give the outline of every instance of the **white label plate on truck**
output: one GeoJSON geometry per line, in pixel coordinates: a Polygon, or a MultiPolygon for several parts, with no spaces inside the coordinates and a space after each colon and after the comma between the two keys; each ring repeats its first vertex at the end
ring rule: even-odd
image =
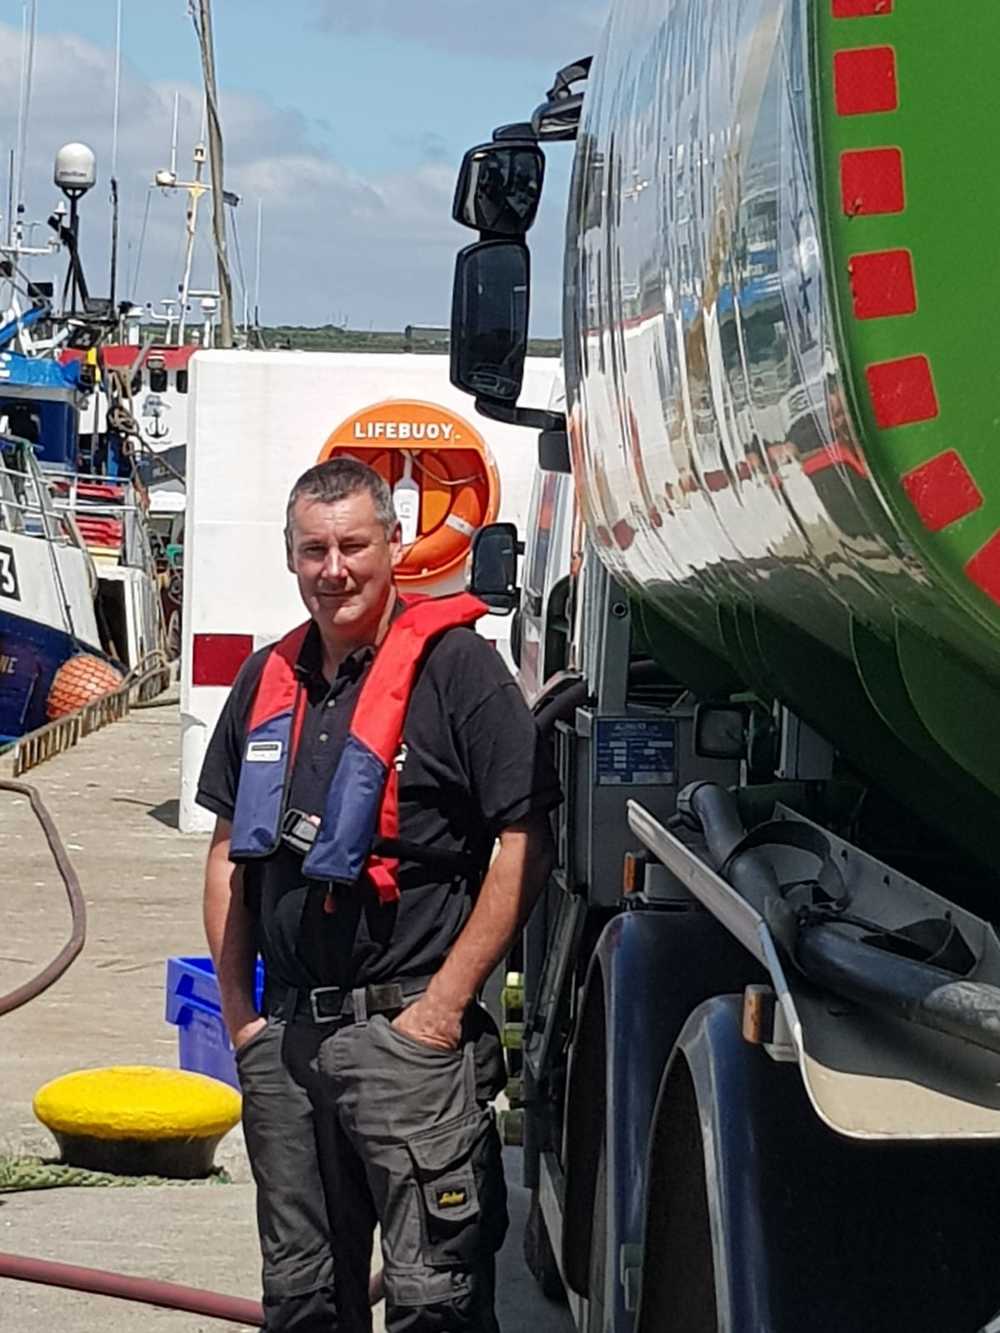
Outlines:
{"type": "Polygon", "coordinates": [[[667,719],[600,718],[595,721],[594,759],[597,785],[631,785],[638,786],[669,785],[675,783],[675,724],[667,719]]]}

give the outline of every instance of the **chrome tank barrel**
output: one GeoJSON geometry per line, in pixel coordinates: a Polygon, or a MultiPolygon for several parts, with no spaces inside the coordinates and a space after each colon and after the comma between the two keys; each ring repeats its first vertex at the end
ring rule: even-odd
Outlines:
{"type": "Polygon", "coordinates": [[[989,0],[951,7],[932,0],[616,0],[588,85],[570,203],[565,334],[570,437],[584,517],[603,561],[636,596],[651,635],[693,644],[721,682],[739,683],[786,702],[875,777],[919,805],[916,776],[946,804],[987,816],[1000,789],[1000,342],[995,329],[1000,285],[991,240],[1000,205],[1000,174],[992,166],[1000,94],[994,71],[1000,9],[989,0]]]}

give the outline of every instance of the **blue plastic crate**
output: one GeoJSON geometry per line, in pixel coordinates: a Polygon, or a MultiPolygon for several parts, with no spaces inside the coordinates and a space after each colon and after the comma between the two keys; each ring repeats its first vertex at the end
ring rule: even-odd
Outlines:
{"type": "MultiPolygon", "coordinates": [[[[206,1074],[239,1089],[233,1049],[223,1020],[217,980],[211,957],[172,957],[167,960],[166,987],[166,1021],[177,1026],[179,1066],[183,1069],[206,1074]]],[[[263,987],[263,965],[258,959],[256,974],[256,1000],[259,1005],[263,987]]]]}

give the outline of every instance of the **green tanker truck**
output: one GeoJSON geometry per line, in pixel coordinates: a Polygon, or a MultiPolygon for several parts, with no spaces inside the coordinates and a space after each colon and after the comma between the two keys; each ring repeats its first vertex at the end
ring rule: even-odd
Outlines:
{"type": "Polygon", "coordinates": [[[993,146],[1000,115],[1000,7],[984,0],[614,0],[598,52],[561,70],[543,105],[465,155],[454,217],[480,234],[456,261],[451,374],[485,414],[539,430],[539,475],[525,553],[509,524],[482,530],[476,540],[471,583],[495,608],[515,613],[522,679],[559,760],[566,798],[557,820],[558,867],[512,966],[524,974],[524,1025],[509,1028],[532,1214],[525,1254],[548,1290],[565,1294],[580,1330],[697,1333],[972,1333],[993,1327],[1000,1304],[1000,598],[1000,346],[991,238],[1000,198],[993,146]],[[530,236],[548,153],[575,140],[564,266],[564,410],[519,402],[530,304],[530,236]]]}

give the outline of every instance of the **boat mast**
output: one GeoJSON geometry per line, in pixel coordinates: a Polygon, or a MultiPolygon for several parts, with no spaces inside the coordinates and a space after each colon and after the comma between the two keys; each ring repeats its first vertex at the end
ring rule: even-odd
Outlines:
{"type": "Polygon", "coordinates": [[[37,25],[37,0],[24,0],[24,8],[22,28],[22,47],[21,80],[17,128],[16,181],[13,203],[15,212],[8,220],[10,234],[9,242],[12,246],[20,243],[24,210],[24,179],[26,164],[27,147],[37,25]]]}
{"type": "Polygon", "coordinates": [[[119,229],[119,199],[117,173],[120,103],[122,26],[123,0],[117,0],[115,54],[112,139],[110,181],[110,189],[112,208],[112,226],[110,268],[110,301],[113,312],[115,307],[119,229]]]}
{"type": "Polygon", "coordinates": [[[187,240],[184,269],[180,299],[178,341],[182,346],[185,340],[187,308],[189,297],[194,248],[196,237],[198,209],[201,197],[209,188],[202,180],[205,158],[205,144],[199,141],[195,146],[194,153],[195,173],[193,182],[178,182],[179,187],[187,189],[188,195],[187,220],[187,240]]]}
{"type": "Polygon", "coordinates": [[[230,349],[233,345],[232,287],[227,257],[222,133],[218,106],[211,10],[211,0],[189,0],[189,8],[199,40],[201,51],[208,121],[208,138],[213,200],[213,226],[218,269],[220,309],[219,346],[230,349]]]}

